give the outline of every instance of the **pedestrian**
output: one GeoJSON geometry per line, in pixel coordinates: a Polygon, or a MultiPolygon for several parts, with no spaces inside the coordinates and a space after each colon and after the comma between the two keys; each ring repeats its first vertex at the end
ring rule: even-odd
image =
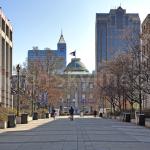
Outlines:
{"type": "Polygon", "coordinates": [[[73,120],[74,110],[72,106],[71,106],[70,110],[69,108],[70,120],[74,121],[73,120]]]}
{"type": "Polygon", "coordinates": [[[94,111],[94,117],[98,116],[97,115],[97,111],[95,109],[94,111]]]}
{"type": "Polygon", "coordinates": [[[55,111],[56,112],[54,108],[52,108],[51,117],[53,117],[55,121],[55,111]]]}

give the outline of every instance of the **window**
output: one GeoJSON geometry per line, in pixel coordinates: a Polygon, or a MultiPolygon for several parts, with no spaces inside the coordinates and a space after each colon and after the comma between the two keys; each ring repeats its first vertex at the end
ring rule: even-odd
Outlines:
{"type": "Polygon", "coordinates": [[[9,63],[8,65],[9,61],[9,46],[7,42],[6,43],[6,59],[7,57],[6,62],[6,68],[8,71],[8,67],[9,63]]]}
{"type": "Polygon", "coordinates": [[[10,65],[9,63],[10,67],[10,73],[12,73],[12,47],[10,47],[10,63],[9,61],[10,65]]]}
{"type": "Polygon", "coordinates": [[[115,16],[111,16],[111,25],[115,25],[115,16]]]}
{"type": "Polygon", "coordinates": [[[93,99],[93,95],[94,94],[90,93],[89,98],[92,99],[93,99]]]}
{"type": "Polygon", "coordinates": [[[90,88],[92,89],[93,88],[93,84],[91,82],[90,84],[90,88]]]}
{"type": "Polygon", "coordinates": [[[85,99],[85,94],[82,94],[82,99],[85,99]]]}
{"type": "Polygon", "coordinates": [[[5,22],[3,18],[2,20],[2,29],[4,33],[5,31],[5,22]]]}
{"type": "Polygon", "coordinates": [[[7,24],[6,27],[6,34],[9,38],[9,28],[7,24]]]}
{"type": "Polygon", "coordinates": [[[6,39],[2,38],[2,68],[4,68],[5,64],[5,40],[6,39]]]}
{"type": "Polygon", "coordinates": [[[85,91],[86,89],[86,83],[82,83],[82,91],[85,91]]]}
{"type": "Polygon", "coordinates": [[[10,29],[10,39],[12,42],[12,31],[10,29]]]}
{"type": "Polygon", "coordinates": [[[117,27],[118,29],[122,29],[123,27],[123,16],[124,18],[123,13],[122,11],[117,11],[116,14],[116,21],[117,27]]]}
{"type": "Polygon", "coordinates": [[[143,52],[145,50],[145,46],[143,44],[143,52]]]}
{"type": "Polygon", "coordinates": [[[125,23],[127,27],[128,25],[128,21],[129,23],[128,18],[128,16],[125,17],[125,23]]]}

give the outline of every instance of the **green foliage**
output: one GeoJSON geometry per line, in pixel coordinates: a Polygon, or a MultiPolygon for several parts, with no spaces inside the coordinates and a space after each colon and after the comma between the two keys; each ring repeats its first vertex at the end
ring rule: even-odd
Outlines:
{"type": "Polygon", "coordinates": [[[44,114],[48,112],[48,110],[44,108],[40,108],[37,110],[38,114],[43,114],[44,112],[44,114]]]}
{"type": "Polygon", "coordinates": [[[11,108],[8,108],[0,106],[0,121],[7,121],[8,119],[8,115],[11,114],[16,114],[16,110],[11,108]]]}
{"type": "Polygon", "coordinates": [[[10,108],[6,108],[7,110],[7,114],[15,114],[16,115],[17,114],[17,110],[13,108],[14,109],[10,108]]]}
{"type": "Polygon", "coordinates": [[[7,109],[3,107],[0,107],[0,121],[7,121],[8,119],[8,118],[7,115],[8,117],[7,109]]]}

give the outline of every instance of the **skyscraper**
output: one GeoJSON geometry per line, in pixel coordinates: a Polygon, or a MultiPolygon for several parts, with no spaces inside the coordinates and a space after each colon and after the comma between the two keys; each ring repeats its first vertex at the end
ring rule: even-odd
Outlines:
{"type": "Polygon", "coordinates": [[[111,59],[116,55],[121,52],[126,51],[128,51],[130,46],[128,45],[136,46],[136,44],[139,44],[140,24],[140,19],[138,14],[136,13],[126,13],[126,10],[121,8],[121,7],[116,8],[118,9],[111,9],[109,13],[97,13],[96,16],[95,36],[95,49],[96,59],[95,57],[96,63],[96,71],[98,71],[103,61],[107,61],[111,59]]]}
{"type": "Polygon", "coordinates": [[[38,65],[42,65],[42,66],[45,70],[49,71],[49,69],[50,69],[58,73],[63,73],[64,70],[66,66],[66,43],[64,39],[62,32],[59,40],[57,44],[57,50],[51,50],[50,48],[46,48],[43,50],[39,50],[38,47],[33,47],[33,50],[28,50],[28,65],[30,66],[31,62],[32,64],[34,63],[38,63],[36,62],[41,63],[38,65]]]}
{"type": "Polygon", "coordinates": [[[10,78],[12,74],[12,45],[13,47],[12,38],[12,27],[9,21],[5,15],[4,14],[1,8],[0,11],[0,102],[4,107],[12,105],[11,101],[10,82],[10,78]]]}

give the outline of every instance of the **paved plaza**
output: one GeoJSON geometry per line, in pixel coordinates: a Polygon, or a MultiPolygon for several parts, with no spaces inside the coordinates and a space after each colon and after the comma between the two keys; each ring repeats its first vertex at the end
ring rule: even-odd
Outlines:
{"type": "Polygon", "coordinates": [[[33,121],[26,125],[20,125],[13,129],[0,130],[0,150],[150,150],[150,129],[143,127],[130,123],[120,122],[116,120],[97,118],[87,118],[89,117],[84,118],[76,117],[74,121],[71,121],[67,118],[57,118],[56,120],[48,119],[33,121]]]}

